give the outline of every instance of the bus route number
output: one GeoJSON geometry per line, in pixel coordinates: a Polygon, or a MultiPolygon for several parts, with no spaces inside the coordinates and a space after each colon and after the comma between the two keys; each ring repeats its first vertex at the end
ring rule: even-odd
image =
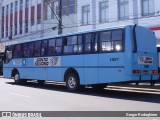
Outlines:
{"type": "Polygon", "coordinates": [[[114,62],[118,62],[119,60],[119,58],[110,58],[110,61],[114,62]]]}

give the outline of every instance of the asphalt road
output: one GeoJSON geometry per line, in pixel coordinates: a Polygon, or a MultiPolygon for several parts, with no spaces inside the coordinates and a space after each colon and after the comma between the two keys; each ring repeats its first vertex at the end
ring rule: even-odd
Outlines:
{"type": "Polygon", "coordinates": [[[48,83],[43,86],[39,85],[38,84],[34,82],[30,82],[25,85],[17,85],[12,81],[14,80],[10,79],[0,78],[0,111],[147,111],[160,111],[160,93],[158,90],[157,92],[151,91],[153,92],[146,91],[148,92],[141,91],[137,92],[136,90],[127,90],[127,88],[123,89],[120,88],[116,89],[111,87],[102,91],[96,91],[90,88],[87,88],[77,93],[71,93],[67,91],[65,86],[63,85],[56,85],[53,83],[48,83]]]}

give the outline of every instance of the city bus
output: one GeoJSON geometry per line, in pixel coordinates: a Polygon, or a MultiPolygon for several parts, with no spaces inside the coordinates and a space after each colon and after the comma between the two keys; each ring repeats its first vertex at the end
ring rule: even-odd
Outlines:
{"type": "Polygon", "coordinates": [[[133,82],[154,81],[158,79],[158,63],[156,43],[156,38],[153,32],[145,27],[134,25],[128,25],[128,26],[108,28],[104,29],[100,29],[89,31],[75,33],[71,34],[59,35],[52,37],[47,37],[33,40],[16,44],[6,46],[5,50],[4,71],[4,78],[14,78],[15,83],[25,83],[30,80],[37,80],[38,83],[43,83],[46,81],[62,82],[66,83],[66,86],[69,91],[75,91],[79,89],[83,86],[89,85],[95,88],[104,88],[107,84],[111,83],[128,82],[133,82]]]}

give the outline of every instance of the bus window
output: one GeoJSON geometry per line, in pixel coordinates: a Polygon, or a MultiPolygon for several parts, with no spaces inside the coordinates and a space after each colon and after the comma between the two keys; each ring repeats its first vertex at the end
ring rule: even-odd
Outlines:
{"type": "Polygon", "coordinates": [[[18,58],[22,57],[22,53],[21,44],[17,44],[16,46],[15,44],[14,54],[14,58],[18,58]]]}
{"type": "Polygon", "coordinates": [[[29,57],[33,57],[34,53],[34,42],[29,42],[31,43],[27,43],[28,49],[29,54],[28,52],[29,56],[29,57]]]}
{"type": "Polygon", "coordinates": [[[57,40],[56,38],[56,50],[55,51],[56,55],[61,55],[62,53],[62,38],[58,38],[57,40]]]}
{"type": "Polygon", "coordinates": [[[77,47],[75,48],[75,45],[77,45],[77,36],[70,36],[70,37],[66,37],[66,38],[64,38],[64,54],[73,54],[73,52],[77,51],[77,47]],[[74,50],[75,49],[75,50],[74,50]]]}
{"type": "Polygon", "coordinates": [[[41,56],[45,56],[48,55],[48,41],[46,40],[44,41],[42,41],[41,54],[41,56]]]}
{"type": "Polygon", "coordinates": [[[85,51],[86,53],[91,52],[91,46],[92,34],[90,32],[89,34],[85,34],[84,36],[85,46],[85,51]]]}
{"type": "Polygon", "coordinates": [[[113,47],[113,51],[122,51],[122,30],[114,30],[116,31],[112,31],[112,47],[113,45],[112,49],[113,47]]]}
{"type": "Polygon", "coordinates": [[[37,57],[41,55],[40,52],[41,54],[41,41],[36,41],[35,44],[34,52],[34,56],[38,56],[37,57]]]}
{"type": "Polygon", "coordinates": [[[103,32],[100,32],[100,48],[101,52],[110,51],[112,50],[111,41],[111,31],[107,31],[103,32]]]}
{"type": "Polygon", "coordinates": [[[24,43],[23,45],[22,43],[22,57],[29,57],[29,47],[28,43],[24,43]]]}
{"type": "Polygon", "coordinates": [[[98,34],[96,33],[93,34],[92,45],[92,52],[98,52],[98,34]]]}
{"type": "Polygon", "coordinates": [[[49,39],[48,50],[48,55],[55,55],[55,39],[51,39],[50,41],[49,39]]]}
{"type": "Polygon", "coordinates": [[[13,46],[7,46],[6,48],[6,52],[5,55],[6,53],[5,58],[4,62],[6,63],[9,63],[10,61],[11,59],[12,61],[12,55],[13,51],[12,53],[13,49],[13,46]]]}
{"type": "Polygon", "coordinates": [[[78,44],[74,45],[73,52],[76,53],[82,53],[83,49],[82,35],[78,35],[77,39],[77,43],[78,44]]]}

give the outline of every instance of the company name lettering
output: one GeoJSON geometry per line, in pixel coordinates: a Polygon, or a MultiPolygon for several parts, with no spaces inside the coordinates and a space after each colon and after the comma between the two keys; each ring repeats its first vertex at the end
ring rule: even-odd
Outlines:
{"type": "Polygon", "coordinates": [[[37,58],[35,62],[35,66],[48,66],[49,64],[48,58],[37,58]]]}

